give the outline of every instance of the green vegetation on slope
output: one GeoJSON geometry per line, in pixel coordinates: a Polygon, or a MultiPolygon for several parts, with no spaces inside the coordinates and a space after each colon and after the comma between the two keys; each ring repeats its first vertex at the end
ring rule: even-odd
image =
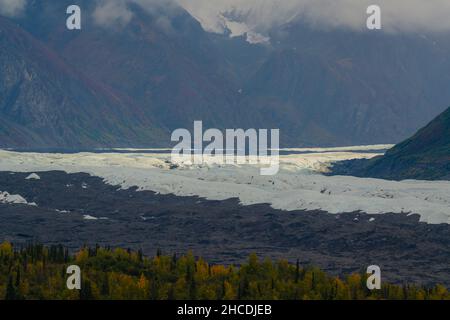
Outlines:
{"type": "Polygon", "coordinates": [[[305,268],[282,261],[273,262],[269,260],[259,261],[255,254],[249,257],[249,262],[239,267],[218,265],[212,265],[190,254],[180,257],[163,256],[160,252],[153,258],[144,257],[141,252],[134,252],[122,249],[94,248],[84,248],[74,255],[70,255],[67,249],[61,246],[46,247],[41,245],[30,245],[17,250],[9,243],[2,243],[0,247],[0,298],[11,299],[137,299],[165,300],[170,299],[204,299],[217,300],[240,299],[316,299],[337,300],[360,299],[450,299],[450,293],[442,285],[427,289],[415,286],[400,286],[384,284],[381,290],[369,291],[366,287],[365,275],[353,274],[344,279],[331,276],[316,268],[305,268]],[[68,265],[78,265],[82,271],[82,287],[81,291],[67,289],[66,282],[69,275],[66,272],[68,265]]]}

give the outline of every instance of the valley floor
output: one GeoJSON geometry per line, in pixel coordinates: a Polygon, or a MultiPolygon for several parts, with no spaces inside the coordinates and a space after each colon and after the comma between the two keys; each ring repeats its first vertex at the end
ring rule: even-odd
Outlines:
{"type": "Polygon", "coordinates": [[[425,284],[441,283],[450,286],[450,244],[449,205],[450,183],[414,181],[395,182],[347,177],[326,177],[316,172],[326,170],[329,161],[359,157],[370,157],[379,153],[360,150],[316,150],[281,156],[281,173],[274,177],[260,177],[257,168],[247,167],[234,168],[211,166],[195,167],[186,163],[173,166],[165,154],[118,153],[47,154],[0,151],[0,239],[20,243],[34,241],[49,244],[62,244],[75,250],[84,244],[141,249],[150,256],[159,249],[168,254],[183,253],[190,250],[214,263],[242,263],[252,251],[262,257],[299,259],[302,265],[314,265],[334,274],[348,274],[374,264],[381,266],[384,278],[395,283],[406,281],[425,284]]]}

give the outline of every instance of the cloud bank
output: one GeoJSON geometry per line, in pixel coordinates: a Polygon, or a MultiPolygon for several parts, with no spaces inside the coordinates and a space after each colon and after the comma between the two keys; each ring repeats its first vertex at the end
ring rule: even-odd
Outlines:
{"type": "MultiPolygon", "coordinates": [[[[382,20],[383,30],[387,32],[450,32],[450,0],[96,0],[97,8],[93,14],[95,21],[101,25],[118,24],[126,24],[132,19],[133,13],[128,9],[127,3],[135,3],[150,11],[164,7],[167,12],[177,12],[177,5],[184,8],[199,21],[205,30],[218,33],[230,32],[239,35],[239,30],[263,34],[273,28],[293,20],[298,19],[317,28],[347,28],[353,30],[365,30],[367,16],[366,10],[369,5],[378,4],[382,10],[382,20]]],[[[16,16],[21,13],[26,4],[27,0],[0,0],[0,14],[6,16],[16,16]]]]}
{"type": "Polygon", "coordinates": [[[95,11],[93,12],[93,16],[96,23],[102,26],[108,27],[115,26],[122,26],[128,24],[133,17],[132,13],[127,6],[127,0],[113,0],[115,1],[107,0],[100,0],[97,4],[95,11]]]}
{"type": "Polygon", "coordinates": [[[445,0],[176,0],[187,10],[198,19],[206,30],[213,32],[224,32],[223,14],[229,12],[239,13],[249,27],[262,32],[295,19],[299,19],[313,26],[320,28],[348,28],[354,30],[363,30],[366,26],[366,10],[369,5],[378,4],[382,10],[383,29],[388,32],[443,32],[450,31],[450,0],[445,0]]]}
{"type": "Polygon", "coordinates": [[[128,4],[137,4],[152,14],[157,12],[159,17],[157,23],[162,29],[170,31],[171,29],[170,21],[167,16],[180,10],[180,6],[176,4],[175,0],[96,0],[96,7],[93,16],[94,20],[97,24],[105,27],[118,26],[123,26],[129,23],[133,17],[133,13],[128,4]]]}
{"type": "Polygon", "coordinates": [[[0,0],[0,15],[6,16],[9,17],[13,17],[18,15],[22,12],[25,7],[26,3],[26,0],[0,0]]]}

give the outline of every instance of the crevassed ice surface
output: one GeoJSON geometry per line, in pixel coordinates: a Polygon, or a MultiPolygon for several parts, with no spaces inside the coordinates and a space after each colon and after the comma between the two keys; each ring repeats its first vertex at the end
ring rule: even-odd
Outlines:
{"type": "Polygon", "coordinates": [[[374,152],[361,152],[365,150],[377,150],[376,147],[359,147],[357,148],[317,149],[309,153],[310,149],[294,149],[307,153],[280,155],[280,172],[275,176],[261,176],[258,165],[223,166],[207,163],[203,165],[194,165],[188,161],[175,166],[171,163],[169,154],[129,153],[89,153],[67,154],[25,153],[0,151],[0,171],[32,172],[60,170],[70,173],[83,172],[104,178],[107,183],[127,188],[137,186],[141,190],[149,190],[164,194],[174,194],[180,196],[198,196],[213,200],[221,200],[238,197],[243,205],[269,203],[273,208],[285,210],[322,210],[332,213],[338,213],[360,211],[371,214],[390,213],[404,213],[419,214],[421,221],[432,224],[450,223],[450,181],[423,181],[409,180],[398,182],[376,179],[336,176],[329,177],[321,174],[331,162],[335,161],[358,158],[370,158],[380,153],[374,152]]]}

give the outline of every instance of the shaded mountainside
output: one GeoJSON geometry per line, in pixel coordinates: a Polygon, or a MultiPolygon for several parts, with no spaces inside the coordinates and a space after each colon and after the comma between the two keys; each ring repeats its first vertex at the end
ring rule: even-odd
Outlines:
{"type": "Polygon", "coordinates": [[[87,79],[106,87],[113,94],[124,98],[125,102],[136,107],[130,119],[148,118],[160,128],[164,129],[164,135],[147,139],[146,146],[169,145],[171,131],[180,127],[191,128],[194,120],[203,120],[206,126],[221,128],[233,127],[243,116],[236,104],[237,89],[235,83],[238,75],[233,73],[231,68],[209,36],[195,19],[182,9],[173,10],[157,7],[152,10],[146,10],[135,4],[128,7],[134,17],[125,25],[119,21],[109,24],[100,24],[93,18],[96,2],[83,0],[78,2],[84,10],[82,31],[68,31],[59,18],[71,1],[51,1],[45,0],[32,3],[28,6],[26,15],[17,19],[19,26],[28,31],[59,56],[68,65],[75,69],[87,79]]]}
{"type": "Polygon", "coordinates": [[[375,158],[370,160],[364,160],[348,161],[336,164],[333,169],[333,174],[347,174],[359,176],[398,180],[411,179],[436,180],[450,180],[450,108],[449,108],[411,138],[397,145],[388,151],[384,156],[375,158]]]}
{"type": "Polygon", "coordinates": [[[416,34],[405,35],[399,34],[394,35],[375,32],[351,32],[344,30],[323,31],[312,29],[300,23],[293,23],[273,32],[272,39],[274,50],[245,87],[245,104],[260,112],[255,114],[259,122],[281,125],[291,145],[326,144],[342,145],[384,143],[397,143],[410,136],[449,106],[450,96],[446,86],[450,81],[450,61],[446,52],[450,49],[448,40],[434,35],[424,36],[416,34]]]}
{"type": "Polygon", "coordinates": [[[157,137],[161,134],[152,121],[138,110],[135,104],[113,91],[105,85],[86,78],[74,68],[69,65],[48,47],[25,31],[9,21],[0,17],[0,143],[2,147],[54,147],[65,146],[69,147],[115,145],[145,145],[157,141],[157,137]]]}
{"type": "MultiPolygon", "coordinates": [[[[60,15],[71,1],[39,1],[28,4],[27,13],[14,21],[4,18],[0,22],[1,47],[0,58],[0,147],[63,147],[67,148],[115,146],[129,147],[168,146],[170,142],[170,131],[179,127],[191,127],[194,120],[203,119],[207,125],[217,127],[231,127],[238,117],[238,112],[223,112],[224,106],[234,107],[233,99],[225,73],[227,69],[221,65],[221,61],[210,44],[210,40],[197,22],[183,11],[172,17],[171,28],[167,27],[156,13],[147,12],[136,6],[130,7],[135,17],[129,24],[118,29],[101,26],[94,23],[90,15],[86,14],[82,31],[69,32],[61,22],[60,15]]],[[[80,1],[87,12],[94,12],[93,1],[80,1]]]]}
{"type": "Polygon", "coordinates": [[[81,31],[68,31],[60,17],[71,1],[42,0],[29,2],[24,14],[13,19],[0,20],[0,147],[63,147],[128,146],[149,147],[170,145],[170,132],[178,128],[192,128],[193,120],[202,120],[205,127],[224,128],[280,128],[282,146],[329,146],[382,143],[395,143],[404,139],[441,112],[450,100],[450,92],[444,87],[450,80],[450,42],[446,35],[391,35],[343,30],[318,31],[295,21],[271,31],[271,45],[251,45],[241,37],[231,38],[227,36],[205,32],[198,21],[182,8],[154,6],[145,9],[136,3],[126,6],[131,18],[127,22],[111,17],[111,23],[95,20],[96,7],[100,2],[84,0],[77,1],[83,10],[83,26],[81,31]]]}
{"type": "MultiPolygon", "coordinates": [[[[52,1],[42,1],[29,9],[49,26],[34,35],[43,41],[88,78],[108,86],[115,92],[125,96],[139,106],[139,111],[155,120],[160,126],[171,131],[180,127],[191,128],[195,120],[203,120],[206,125],[220,128],[231,127],[239,118],[239,110],[236,106],[237,89],[231,79],[230,68],[222,58],[220,53],[196,20],[183,10],[166,11],[164,8],[156,7],[151,11],[145,10],[137,5],[128,5],[133,17],[128,24],[99,25],[89,14],[85,15],[83,30],[75,35],[60,25],[59,16],[50,14],[52,18],[48,21],[49,14],[40,7],[59,6],[64,11],[66,0],[57,5],[52,1]]],[[[81,1],[86,13],[95,11],[93,1],[81,1]]],[[[29,21],[22,21],[23,28],[30,28],[29,21]]],[[[165,136],[165,144],[170,142],[169,136],[165,136]]]]}

